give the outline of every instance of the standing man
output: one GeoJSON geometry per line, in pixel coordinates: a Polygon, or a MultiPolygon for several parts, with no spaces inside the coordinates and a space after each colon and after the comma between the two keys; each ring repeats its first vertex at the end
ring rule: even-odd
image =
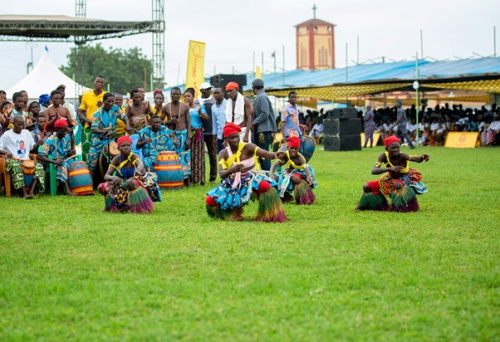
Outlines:
{"type": "Polygon", "coordinates": [[[207,82],[201,84],[200,88],[201,94],[198,99],[200,106],[204,107],[208,117],[207,121],[202,121],[203,131],[203,135],[209,157],[210,169],[209,179],[210,183],[215,183],[217,176],[218,171],[217,162],[217,131],[215,130],[214,119],[212,109],[215,102],[214,98],[211,95],[211,90],[212,86],[207,82]]]}
{"type": "Polygon", "coordinates": [[[367,146],[368,141],[370,141],[370,147],[373,147],[373,135],[375,128],[375,120],[374,122],[375,117],[370,104],[369,103],[366,107],[366,112],[364,118],[364,126],[365,142],[363,147],[366,148],[367,146]]]}
{"type": "Polygon", "coordinates": [[[226,122],[231,122],[236,124],[242,128],[242,132],[240,134],[240,140],[244,142],[250,142],[250,131],[252,119],[252,110],[251,106],[250,101],[243,96],[239,91],[239,85],[235,82],[229,82],[226,86],[226,91],[228,98],[226,106],[226,122]]]}
{"type": "Polygon", "coordinates": [[[11,113],[11,123],[12,121],[12,117],[16,116],[20,116],[24,120],[22,121],[26,121],[27,116],[27,112],[25,112],[23,108],[24,106],[24,98],[21,92],[17,92],[13,94],[13,99],[14,107],[11,113]]]}
{"type": "Polygon", "coordinates": [[[68,109],[71,115],[71,120],[73,121],[73,125],[76,126],[77,124],[77,114],[74,106],[70,103],[65,101],[65,91],[66,87],[63,83],[56,88],[56,89],[61,95],[61,100],[62,98],[61,105],[64,107],[68,109]]]}
{"type": "Polygon", "coordinates": [[[90,150],[91,142],[91,122],[93,115],[103,103],[103,97],[106,92],[103,89],[105,80],[103,76],[99,75],[94,79],[94,89],[90,90],[83,94],[80,106],[77,112],[79,118],[84,128],[82,135],[82,156],[84,161],[88,161],[88,155],[90,150]]]}
{"type": "Polygon", "coordinates": [[[62,106],[62,97],[59,91],[55,90],[51,92],[51,100],[52,104],[43,113],[47,123],[45,127],[45,131],[55,131],[54,126],[56,120],[62,118],[68,121],[69,127],[73,126],[71,122],[71,116],[70,112],[67,108],[62,106]]]}
{"type": "Polygon", "coordinates": [[[406,112],[404,108],[402,108],[402,102],[399,98],[396,102],[397,112],[397,119],[395,123],[394,124],[397,128],[396,135],[401,138],[402,142],[407,141],[409,146],[410,146],[410,149],[414,149],[414,147],[410,138],[407,131],[407,126],[408,120],[406,114],[406,112]]]}
{"type": "Polygon", "coordinates": [[[283,137],[283,142],[287,142],[289,137],[301,137],[301,133],[299,119],[299,112],[296,106],[297,96],[297,92],[291,91],[288,96],[290,102],[281,110],[281,129],[283,137]]]}
{"type": "Polygon", "coordinates": [[[24,103],[23,107],[23,111],[27,112],[28,110],[29,95],[28,94],[26,90],[21,90],[20,92],[22,95],[24,103]]]}
{"type": "MultiPolygon", "coordinates": [[[[270,100],[266,94],[264,88],[264,80],[256,78],[252,83],[253,91],[256,96],[254,103],[254,115],[252,125],[252,130],[254,133],[254,140],[258,147],[268,151],[273,140],[272,133],[276,133],[276,122],[275,117],[270,100]]],[[[263,170],[269,171],[271,167],[270,159],[259,158],[260,165],[263,170]]]]}
{"type": "Polygon", "coordinates": [[[214,96],[215,102],[212,107],[212,117],[214,129],[214,133],[216,134],[217,140],[217,152],[219,153],[223,148],[223,144],[224,140],[223,135],[223,129],[226,123],[226,116],[225,112],[227,100],[224,97],[224,93],[221,87],[216,87],[213,94],[214,96]]]}

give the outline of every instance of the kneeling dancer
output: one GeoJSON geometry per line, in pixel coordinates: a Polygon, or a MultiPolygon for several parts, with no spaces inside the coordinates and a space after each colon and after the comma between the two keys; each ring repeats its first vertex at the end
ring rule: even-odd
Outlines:
{"type": "Polygon", "coordinates": [[[241,127],[229,121],[223,129],[223,134],[228,146],[219,153],[219,173],[222,180],[221,184],[209,191],[206,200],[208,215],[215,218],[228,218],[238,221],[245,220],[242,216],[244,206],[253,198],[259,198],[259,206],[256,221],[267,222],[285,222],[287,218],[276,188],[278,184],[263,171],[258,171],[256,167],[258,166],[257,157],[269,159],[276,159],[276,153],[266,151],[250,143],[240,142],[241,127]]]}
{"type": "Polygon", "coordinates": [[[318,186],[314,177],[314,170],[307,164],[304,156],[299,152],[301,141],[299,137],[290,137],[287,142],[287,150],[285,154],[272,165],[270,174],[274,176],[278,183],[279,195],[283,201],[288,202],[294,199],[296,203],[301,205],[312,204],[315,200],[315,196],[312,190],[318,186]],[[276,169],[281,166],[281,171],[275,172],[276,169]]]}
{"type": "Polygon", "coordinates": [[[410,156],[405,153],[400,153],[400,140],[392,135],[384,139],[386,152],[380,155],[372,171],[373,175],[389,172],[378,180],[368,182],[363,185],[364,194],[361,198],[357,208],[359,210],[372,210],[406,212],[418,211],[419,207],[416,195],[427,192],[427,189],[421,181],[421,173],[415,169],[409,168],[409,162],[411,161],[420,163],[429,160],[429,155],[423,154],[420,156],[410,156]],[[381,167],[384,163],[387,167],[381,167]]]}
{"type": "Polygon", "coordinates": [[[144,165],[138,156],[131,152],[132,141],[130,137],[126,136],[121,136],[117,142],[120,154],[113,159],[104,178],[107,182],[100,184],[98,188],[100,193],[105,196],[105,211],[120,212],[127,212],[143,214],[150,213],[154,210],[154,205],[153,201],[161,201],[161,193],[156,181],[157,177],[154,173],[145,172],[144,165]]]}

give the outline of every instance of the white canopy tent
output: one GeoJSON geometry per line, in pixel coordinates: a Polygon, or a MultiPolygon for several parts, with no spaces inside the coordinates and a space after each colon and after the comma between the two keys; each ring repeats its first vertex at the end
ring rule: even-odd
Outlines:
{"type": "Polygon", "coordinates": [[[54,63],[51,59],[48,52],[44,52],[42,56],[31,72],[27,75],[15,85],[6,90],[8,100],[11,100],[14,93],[23,90],[27,91],[31,100],[38,100],[39,95],[47,94],[56,89],[56,87],[62,84],[66,86],[65,95],[65,99],[70,102],[76,103],[80,94],[76,94],[76,89],[81,89],[82,93],[90,89],[80,86],[70,78],[63,73],[54,63]]]}

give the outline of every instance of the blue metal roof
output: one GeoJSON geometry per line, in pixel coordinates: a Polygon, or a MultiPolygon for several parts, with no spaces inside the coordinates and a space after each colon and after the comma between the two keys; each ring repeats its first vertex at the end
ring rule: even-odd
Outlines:
{"type": "MultiPolygon", "coordinates": [[[[302,87],[315,86],[323,86],[338,83],[357,83],[369,81],[394,80],[411,80],[415,79],[415,61],[403,61],[401,62],[369,64],[352,66],[348,67],[346,76],[346,68],[339,68],[331,70],[296,70],[285,72],[283,77],[283,73],[266,74],[262,76],[266,88],[302,87]]],[[[419,60],[419,79],[434,78],[447,78],[500,73],[500,58],[482,58],[478,59],[473,59],[453,61],[443,61],[433,62],[425,60],[419,60]]],[[[249,86],[255,78],[255,74],[247,74],[247,82],[249,86]]]]}
{"type": "MultiPolygon", "coordinates": [[[[365,64],[361,64],[348,67],[346,72],[346,68],[342,68],[321,70],[303,70],[299,69],[285,72],[286,73],[274,73],[261,75],[266,88],[281,88],[294,87],[301,88],[313,86],[324,86],[339,83],[357,83],[371,81],[410,80],[415,79],[415,61],[402,61],[400,62],[365,64]]],[[[451,78],[465,76],[469,76],[491,74],[500,74],[500,58],[482,58],[451,61],[439,61],[433,62],[425,60],[419,60],[419,79],[440,78],[451,78]]],[[[247,85],[243,88],[250,89],[251,84],[255,77],[254,72],[247,74],[247,85]]],[[[209,77],[205,81],[210,82],[209,77]]],[[[184,85],[178,85],[183,89],[184,85]]]]}

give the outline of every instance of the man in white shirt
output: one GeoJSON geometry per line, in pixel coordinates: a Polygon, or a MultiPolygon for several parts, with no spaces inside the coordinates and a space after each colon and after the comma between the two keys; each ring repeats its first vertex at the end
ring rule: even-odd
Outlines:
{"type": "Polygon", "coordinates": [[[14,188],[21,193],[23,198],[30,199],[34,197],[34,191],[38,184],[39,190],[43,192],[45,187],[43,166],[39,163],[34,163],[30,159],[29,153],[35,153],[43,142],[35,143],[33,138],[30,132],[24,128],[24,121],[22,117],[18,116],[13,119],[14,128],[4,133],[0,138],[0,155],[4,155],[7,157],[6,164],[6,171],[10,173],[14,188]],[[24,186],[30,186],[27,192],[24,186]]]}

